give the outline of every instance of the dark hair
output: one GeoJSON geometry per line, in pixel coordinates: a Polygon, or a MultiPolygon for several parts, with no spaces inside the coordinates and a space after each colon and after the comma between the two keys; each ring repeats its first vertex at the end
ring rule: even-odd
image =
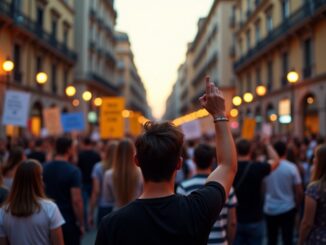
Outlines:
{"type": "Polygon", "coordinates": [[[5,211],[10,212],[13,216],[22,217],[27,217],[40,210],[41,208],[39,201],[40,198],[46,198],[44,191],[43,183],[41,175],[42,175],[42,169],[41,165],[38,161],[29,159],[30,160],[23,161],[21,165],[17,169],[11,190],[7,201],[6,202],[5,211]]]}
{"type": "Polygon", "coordinates": [[[278,141],[274,143],[274,147],[276,152],[277,152],[280,157],[284,157],[285,156],[287,152],[287,148],[286,144],[282,141],[278,141]]]}
{"type": "Polygon", "coordinates": [[[69,150],[72,146],[72,140],[70,138],[66,137],[59,137],[56,141],[56,154],[61,155],[65,155],[69,150]]]}
{"type": "Polygon", "coordinates": [[[326,144],[324,144],[318,146],[315,151],[316,162],[312,180],[315,181],[321,181],[322,186],[326,185],[326,144]]]}
{"type": "Polygon", "coordinates": [[[212,161],[214,157],[214,153],[213,148],[206,144],[200,144],[195,148],[194,153],[194,159],[195,163],[199,170],[200,169],[206,169],[210,167],[212,163],[212,161]]]}
{"type": "Polygon", "coordinates": [[[175,170],[180,157],[184,138],[183,133],[171,123],[167,122],[161,123],[147,122],[144,126],[145,132],[137,138],[135,145],[136,145],[137,158],[145,181],[161,182],[170,180],[175,170]]]}
{"type": "Polygon", "coordinates": [[[5,175],[11,170],[23,161],[24,156],[24,152],[23,148],[19,147],[16,147],[10,150],[8,159],[6,163],[3,168],[3,175],[5,175]]]}
{"type": "Polygon", "coordinates": [[[89,137],[85,137],[83,140],[83,144],[87,146],[91,145],[92,143],[91,139],[89,137]]]}
{"type": "Polygon", "coordinates": [[[251,144],[248,140],[244,139],[239,139],[236,143],[237,152],[239,156],[248,156],[246,155],[250,154],[251,148],[251,144]]]}
{"type": "Polygon", "coordinates": [[[37,147],[41,147],[43,144],[43,139],[40,138],[35,141],[35,146],[37,147]]]}

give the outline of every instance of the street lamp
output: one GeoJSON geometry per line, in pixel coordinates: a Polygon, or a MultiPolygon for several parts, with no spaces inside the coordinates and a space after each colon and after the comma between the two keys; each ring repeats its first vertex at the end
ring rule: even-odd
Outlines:
{"type": "Polygon", "coordinates": [[[122,117],[124,118],[128,118],[130,115],[130,111],[128,110],[123,110],[122,113],[122,117]]]}
{"type": "Polygon", "coordinates": [[[83,100],[87,102],[91,100],[92,98],[92,93],[90,91],[86,91],[84,92],[83,92],[82,96],[83,100]]]}
{"type": "Polygon", "coordinates": [[[291,110],[292,118],[291,118],[293,125],[293,130],[294,128],[294,120],[295,114],[294,110],[295,110],[294,104],[295,102],[295,98],[294,87],[295,83],[297,83],[299,79],[299,75],[293,68],[287,75],[287,79],[288,81],[291,85],[291,110]]]}
{"type": "Polygon", "coordinates": [[[12,71],[14,68],[14,62],[9,59],[5,59],[7,60],[3,62],[2,67],[5,72],[8,73],[12,72],[12,71]]]}
{"type": "Polygon", "coordinates": [[[65,90],[66,95],[69,97],[73,97],[76,93],[76,89],[73,85],[69,85],[65,90]]]}
{"type": "Polygon", "coordinates": [[[94,99],[94,104],[95,106],[100,107],[101,106],[103,101],[102,102],[102,98],[98,97],[94,99]]]}
{"type": "Polygon", "coordinates": [[[242,100],[240,96],[235,96],[234,98],[233,96],[232,103],[236,106],[240,106],[242,102],[242,100]]]}
{"type": "Polygon", "coordinates": [[[239,113],[238,109],[235,108],[230,111],[230,115],[234,118],[236,118],[237,117],[239,113]]]}
{"type": "Polygon", "coordinates": [[[263,96],[266,94],[267,90],[265,86],[263,85],[258,85],[256,88],[256,93],[257,95],[262,97],[263,96]]]}
{"type": "Polygon", "coordinates": [[[38,84],[43,85],[47,82],[48,78],[48,75],[44,72],[38,72],[36,75],[36,80],[38,84]]]}
{"type": "Polygon", "coordinates": [[[77,99],[75,99],[72,101],[72,105],[75,107],[78,107],[80,103],[81,102],[77,99]]]}
{"type": "Polygon", "coordinates": [[[243,96],[244,101],[248,103],[252,102],[253,101],[253,97],[252,93],[248,92],[246,92],[243,96]]]}

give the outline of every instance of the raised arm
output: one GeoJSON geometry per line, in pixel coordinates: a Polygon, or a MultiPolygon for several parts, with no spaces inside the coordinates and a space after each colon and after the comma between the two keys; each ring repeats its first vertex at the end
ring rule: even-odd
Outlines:
{"type": "Polygon", "coordinates": [[[213,181],[218,182],[224,187],[226,193],[229,193],[237,170],[237,159],[235,146],[234,142],[229,125],[228,121],[226,119],[225,102],[224,97],[221,91],[212,83],[211,84],[210,80],[208,76],[206,79],[206,92],[200,99],[201,104],[213,117],[215,126],[216,136],[216,151],[218,162],[218,167],[208,176],[207,182],[213,181]]]}

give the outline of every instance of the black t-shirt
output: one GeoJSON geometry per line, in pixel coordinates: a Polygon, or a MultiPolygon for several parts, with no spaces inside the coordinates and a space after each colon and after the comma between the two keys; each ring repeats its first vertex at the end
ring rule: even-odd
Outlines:
{"type": "Polygon", "coordinates": [[[81,151],[78,156],[78,167],[80,168],[82,175],[82,180],[84,184],[92,184],[92,180],[91,176],[92,170],[95,164],[101,161],[99,154],[93,150],[83,150],[85,151],[81,151]]]}
{"type": "Polygon", "coordinates": [[[125,207],[117,211],[110,214],[103,219],[96,238],[96,245],[108,244],[112,245],[117,244],[143,244],[141,245],[152,244],[161,245],[185,244],[189,245],[194,244],[198,245],[207,244],[209,234],[212,226],[216,220],[225,202],[225,192],[223,187],[217,182],[210,182],[202,188],[195,191],[188,196],[174,195],[162,198],[146,199],[138,199],[125,207]]]}
{"type": "Polygon", "coordinates": [[[0,187],[0,205],[2,205],[6,199],[9,193],[9,192],[6,188],[2,187],[0,187]]]}
{"type": "Polygon", "coordinates": [[[71,188],[81,188],[81,174],[79,169],[71,164],[67,162],[63,161],[53,161],[44,165],[43,178],[45,185],[46,194],[49,198],[53,199],[58,206],[60,211],[64,218],[67,223],[76,223],[76,218],[73,209],[71,197],[71,188]]]}
{"type": "Polygon", "coordinates": [[[238,171],[235,178],[234,183],[236,195],[238,200],[237,211],[237,218],[239,223],[253,223],[261,221],[263,218],[263,203],[264,199],[263,186],[263,181],[264,177],[268,175],[271,171],[271,166],[267,163],[252,162],[244,161],[238,161],[238,171]],[[250,165],[249,169],[244,179],[238,188],[237,184],[249,163],[250,165]]]}
{"type": "Polygon", "coordinates": [[[46,159],[46,154],[44,152],[40,151],[33,151],[29,154],[28,154],[27,158],[29,159],[33,159],[39,161],[41,164],[45,163],[46,159]]]}

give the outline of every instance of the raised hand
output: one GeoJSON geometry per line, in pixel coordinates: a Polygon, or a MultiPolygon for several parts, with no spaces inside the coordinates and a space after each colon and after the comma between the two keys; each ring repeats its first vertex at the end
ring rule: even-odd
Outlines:
{"type": "Polygon", "coordinates": [[[210,81],[210,77],[207,76],[205,79],[206,83],[206,93],[202,96],[199,99],[199,100],[201,104],[213,117],[220,116],[226,116],[225,109],[225,100],[222,92],[210,81]]]}

